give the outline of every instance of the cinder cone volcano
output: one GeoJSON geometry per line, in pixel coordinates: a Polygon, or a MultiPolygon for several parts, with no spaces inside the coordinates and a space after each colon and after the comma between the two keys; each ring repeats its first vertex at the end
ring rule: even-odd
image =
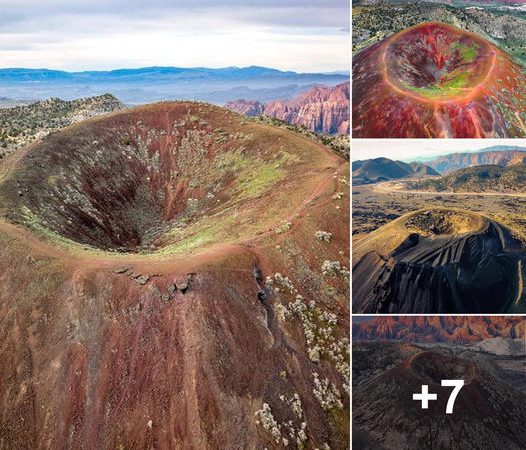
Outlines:
{"type": "Polygon", "coordinates": [[[522,450],[526,434],[521,424],[526,418],[526,413],[523,405],[526,399],[524,394],[485,369],[484,364],[451,355],[442,350],[418,351],[414,346],[411,351],[417,353],[398,362],[407,352],[407,344],[381,342],[384,354],[389,351],[388,357],[393,363],[385,370],[385,365],[376,356],[378,343],[352,343],[356,358],[374,367],[379,365],[384,371],[369,379],[353,389],[353,421],[356,425],[355,433],[360,431],[387,450],[397,450],[401,448],[431,448],[434,444],[441,448],[491,448],[497,450],[522,450]],[[464,385],[456,398],[452,414],[445,414],[446,406],[452,389],[440,385],[443,379],[464,379],[464,385]],[[427,410],[422,410],[420,403],[413,400],[413,393],[420,393],[424,384],[429,386],[429,391],[437,394],[437,399],[430,402],[427,410]]]}
{"type": "Polygon", "coordinates": [[[433,208],[420,210],[407,214],[376,230],[353,245],[353,311],[360,313],[498,313],[518,311],[523,307],[526,295],[523,288],[524,264],[526,257],[525,243],[502,224],[473,212],[454,209],[433,208]]]}
{"type": "Polygon", "coordinates": [[[284,305],[293,300],[292,291],[317,304],[312,314],[332,314],[330,334],[336,344],[348,333],[348,277],[322,273],[324,260],[345,264],[348,245],[348,197],[345,193],[348,163],[325,147],[288,130],[248,121],[240,115],[215,106],[188,102],[149,105],[83,122],[50,135],[2,162],[0,173],[0,425],[0,449],[210,449],[273,448],[276,438],[256,418],[267,403],[280,426],[280,445],[301,429],[309,445],[321,447],[325,442],[333,449],[348,448],[348,402],[343,391],[343,366],[324,359],[322,368],[310,359],[301,322],[293,317],[281,323],[275,315],[277,301],[284,305]],[[324,410],[313,394],[314,372],[330,381],[341,394],[336,413],[324,410]],[[282,398],[296,399],[302,404],[299,417],[282,398]],[[287,285],[288,291],[280,292],[264,280],[268,277],[287,285]],[[330,242],[317,240],[316,230],[331,232],[330,242]]]}
{"type": "Polygon", "coordinates": [[[405,30],[361,52],[353,60],[353,137],[386,137],[403,138],[416,137],[465,138],[526,137],[526,70],[512,61],[510,56],[479,36],[442,23],[423,23],[405,30]]]}

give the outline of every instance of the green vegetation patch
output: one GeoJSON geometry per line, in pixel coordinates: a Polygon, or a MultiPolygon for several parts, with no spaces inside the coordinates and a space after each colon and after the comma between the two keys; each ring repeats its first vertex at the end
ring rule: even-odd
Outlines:
{"type": "Polygon", "coordinates": [[[292,164],[301,161],[299,157],[282,150],[274,160],[269,161],[253,156],[247,155],[241,151],[235,151],[219,155],[216,159],[217,167],[225,173],[230,172],[237,178],[233,188],[234,192],[238,199],[254,198],[260,195],[266,191],[274,184],[282,179],[286,176],[286,167],[292,164]]]}
{"type": "Polygon", "coordinates": [[[474,61],[478,55],[479,47],[475,42],[471,45],[467,45],[462,43],[454,43],[452,46],[453,49],[457,50],[461,58],[464,63],[470,63],[474,61]]]}

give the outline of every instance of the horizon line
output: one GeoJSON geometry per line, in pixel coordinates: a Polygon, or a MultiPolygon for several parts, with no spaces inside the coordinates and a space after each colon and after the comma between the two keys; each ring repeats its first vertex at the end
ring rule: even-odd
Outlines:
{"type": "Polygon", "coordinates": [[[128,66],[118,67],[111,69],[64,69],[45,67],[28,67],[18,66],[0,67],[0,71],[15,70],[23,70],[44,71],[57,72],[74,73],[97,72],[113,72],[123,70],[165,69],[201,70],[217,70],[236,69],[240,70],[249,69],[268,69],[284,73],[305,74],[339,75],[344,76],[350,75],[350,71],[348,68],[344,69],[329,70],[325,72],[321,71],[301,71],[285,69],[275,67],[255,65],[241,66],[232,65],[232,66],[209,67],[205,66],[190,66],[160,65],[148,65],[146,66],[128,66]]]}

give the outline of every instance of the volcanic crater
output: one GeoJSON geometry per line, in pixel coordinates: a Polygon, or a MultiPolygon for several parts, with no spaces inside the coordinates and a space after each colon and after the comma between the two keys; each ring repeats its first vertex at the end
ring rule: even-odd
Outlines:
{"type": "Polygon", "coordinates": [[[177,244],[189,238],[197,243],[231,235],[243,236],[261,231],[261,225],[287,217],[269,205],[274,201],[279,206],[276,190],[292,191],[290,201],[301,191],[301,176],[287,176],[302,167],[304,177],[309,175],[309,164],[304,164],[308,150],[301,142],[285,148],[283,131],[265,131],[255,144],[254,134],[259,132],[256,124],[244,125],[234,113],[225,124],[219,110],[211,107],[204,114],[204,107],[188,103],[147,106],[93,120],[52,135],[30,147],[19,160],[11,176],[4,181],[0,203],[4,204],[12,221],[25,223],[36,229],[48,231],[72,241],[99,249],[126,252],[146,252],[177,244]]]}
{"type": "Polygon", "coordinates": [[[405,223],[406,228],[416,232],[421,235],[425,236],[432,235],[453,235],[479,231],[484,226],[484,222],[480,216],[471,214],[458,210],[453,210],[431,209],[408,217],[405,223]]]}
{"type": "Polygon", "coordinates": [[[524,137],[526,133],[526,71],[507,54],[479,36],[441,22],[427,22],[404,30],[358,53],[353,60],[353,136],[360,138],[394,138],[427,137],[455,138],[524,137]]]}
{"type": "Polygon", "coordinates": [[[429,351],[419,353],[408,360],[413,373],[421,379],[423,383],[433,383],[440,384],[442,380],[455,379],[463,379],[465,385],[470,383],[475,377],[475,367],[474,363],[464,359],[454,357],[436,352],[429,351]]]}
{"type": "Polygon", "coordinates": [[[362,313],[414,313],[425,312],[442,313],[511,312],[524,296],[522,280],[525,245],[511,230],[495,221],[473,212],[457,209],[432,208],[411,212],[378,229],[354,244],[353,249],[353,310],[362,313]]]}
{"type": "Polygon", "coordinates": [[[279,445],[301,435],[304,447],[348,449],[349,400],[345,393],[348,346],[348,272],[349,224],[348,162],[328,148],[297,132],[254,121],[217,106],[192,102],[166,102],[121,111],[70,126],[16,152],[0,162],[0,386],[0,448],[153,449],[277,448],[275,433],[256,417],[271,410],[280,432],[279,445]],[[300,318],[278,319],[278,310],[300,300],[317,307],[309,309],[316,324],[324,324],[324,348],[316,347],[327,356],[321,365],[313,361],[300,318]],[[327,410],[316,391],[317,376],[338,400],[327,410]],[[318,229],[330,235],[329,241],[316,239],[318,229]],[[325,261],[340,270],[324,272],[325,261]]]}
{"type": "Polygon", "coordinates": [[[491,72],[495,57],[495,52],[488,43],[472,34],[467,34],[460,30],[447,26],[438,25],[430,27],[418,27],[409,29],[399,35],[389,43],[385,51],[384,61],[387,79],[399,89],[422,99],[452,100],[471,95],[491,72]]]}

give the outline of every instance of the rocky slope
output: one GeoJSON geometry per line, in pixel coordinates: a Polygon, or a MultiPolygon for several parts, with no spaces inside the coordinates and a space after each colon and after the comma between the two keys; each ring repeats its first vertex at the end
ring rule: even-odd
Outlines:
{"type": "Polygon", "coordinates": [[[366,160],[358,160],[352,162],[352,179],[353,185],[358,185],[403,178],[408,177],[416,177],[438,175],[432,168],[424,164],[418,163],[414,163],[408,164],[401,161],[396,161],[383,157],[366,160]]]}
{"type": "Polygon", "coordinates": [[[518,316],[499,317],[495,316],[424,316],[414,317],[392,316],[390,317],[373,318],[353,324],[352,331],[354,340],[397,340],[415,343],[431,342],[446,342],[463,344],[472,343],[480,343],[484,347],[483,342],[494,338],[520,340],[526,339],[526,318],[518,316]]]}
{"type": "Polygon", "coordinates": [[[349,110],[349,83],[343,83],[333,87],[325,86],[316,87],[289,100],[276,100],[263,104],[257,101],[237,100],[229,102],[224,106],[234,111],[251,116],[264,115],[282,120],[288,123],[305,127],[313,131],[331,134],[348,134],[350,125],[349,110]]]}
{"type": "Polygon", "coordinates": [[[353,136],[359,138],[459,138],[526,137],[524,124],[526,105],[526,69],[515,63],[510,56],[483,38],[446,24],[437,22],[429,22],[416,25],[390,37],[358,53],[353,60],[353,136]]]}
{"type": "Polygon", "coordinates": [[[125,108],[117,98],[110,94],[106,94],[102,96],[83,98],[70,101],[66,101],[56,98],[52,98],[27,105],[8,108],[0,108],[0,158],[14,150],[30,143],[37,139],[66,126],[86,119],[125,108]]]}
{"type": "Polygon", "coordinates": [[[524,193],[526,190],[526,166],[514,160],[514,165],[507,167],[503,167],[495,165],[483,165],[461,169],[437,179],[431,179],[419,181],[411,183],[412,189],[421,190],[430,190],[440,192],[448,191],[457,192],[473,192],[524,193]]]}
{"type": "Polygon", "coordinates": [[[479,152],[462,152],[443,155],[435,159],[426,162],[426,164],[442,174],[446,174],[453,171],[473,166],[486,165],[494,165],[505,166],[519,163],[526,155],[526,148],[518,146],[517,147],[509,146],[495,146],[479,152]]]}
{"type": "Polygon", "coordinates": [[[488,313],[519,312],[524,310],[526,298],[523,288],[524,264],[526,260],[526,244],[509,229],[497,222],[476,213],[458,209],[436,207],[409,213],[377,229],[353,245],[353,310],[357,313],[488,313]]]}
{"type": "Polygon", "coordinates": [[[7,157],[0,167],[0,306],[3,312],[0,322],[0,447],[12,449],[48,448],[103,449],[215,449],[348,448],[349,399],[348,298],[349,199],[346,190],[349,169],[347,162],[319,143],[292,131],[246,120],[226,109],[198,103],[184,102],[149,105],[88,120],[65,128],[7,157]]]}

